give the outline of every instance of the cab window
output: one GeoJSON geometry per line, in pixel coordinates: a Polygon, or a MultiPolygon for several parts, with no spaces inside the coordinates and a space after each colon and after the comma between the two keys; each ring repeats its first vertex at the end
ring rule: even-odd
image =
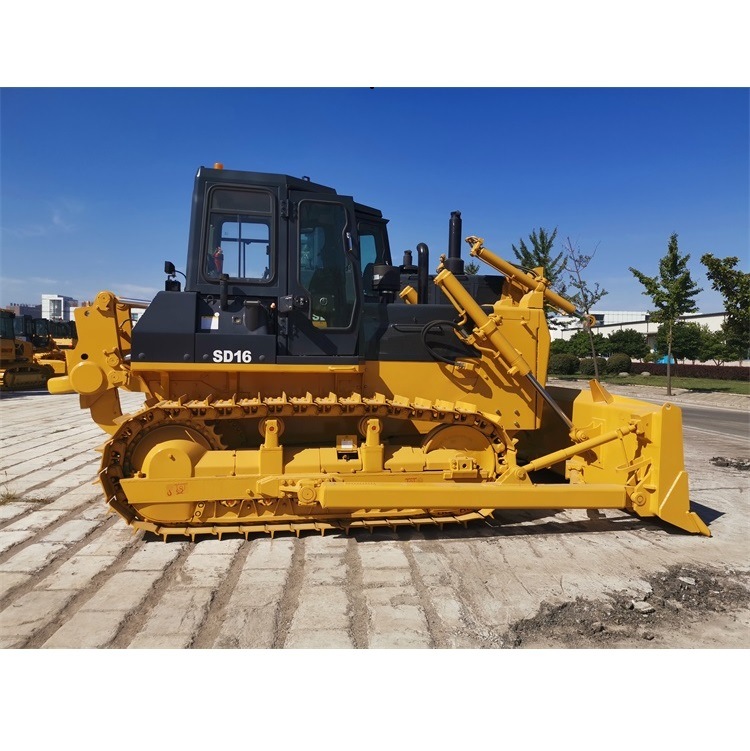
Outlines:
{"type": "Polygon", "coordinates": [[[383,225],[361,220],[358,224],[358,229],[361,265],[363,269],[369,264],[390,264],[390,254],[387,242],[387,236],[385,228],[383,225]]]}
{"type": "Polygon", "coordinates": [[[373,289],[373,265],[378,264],[390,265],[391,261],[385,225],[374,222],[360,220],[358,224],[358,230],[360,254],[360,263],[362,271],[362,287],[366,301],[377,297],[373,289]]]}
{"type": "Polygon", "coordinates": [[[211,208],[204,252],[203,272],[208,280],[218,281],[224,273],[234,280],[267,283],[273,279],[275,272],[275,259],[273,253],[273,202],[270,193],[263,191],[216,189],[211,193],[211,208]]]}
{"type": "Polygon", "coordinates": [[[3,315],[0,319],[0,338],[5,339],[14,339],[14,323],[12,317],[3,315]]]}
{"type": "Polygon", "coordinates": [[[315,326],[321,328],[348,328],[352,323],[357,296],[356,287],[356,270],[354,261],[346,245],[347,217],[345,208],[340,204],[305,200],[299,203],[299,259],[298,278],[300,283],[310,294],[312,321],[315,326]]]}

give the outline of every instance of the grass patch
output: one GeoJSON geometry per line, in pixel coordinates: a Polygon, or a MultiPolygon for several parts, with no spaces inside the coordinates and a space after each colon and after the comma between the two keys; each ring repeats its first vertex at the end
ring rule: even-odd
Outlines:
{"type": "Polygon", "coordinates": [[[6,487],[4,487],[0,492],[0,504],[4,504],[14,502],[21,500],[21,495],[18,493],[6,487]]]}
{"type": "Polygon", "coordinates": [[[49,503],[53,500],[51,497],[37,496],[25,496],[20,493],[5,486],[0,491],[0,505],[16,502],[20,502],[43,505],[49,503]]]}
{"type": "MultiPolygon", "coordinates": [[[[731,381],[718,379],[679,377],[671,378],[673,388],[695,391],[750,395],[750,381],[731,381]]],[[[667,376],[652,375],[644,376],[633,374],[622,376],[605,374],[600,376],[600,382],[618,385],[634,385],[667,387],[667,376]]],[[[569,376],[563,375],[550,374],[550,378],[562,380],[579,380],[588,381],[588,377],[578,374],[569,376]]]]}

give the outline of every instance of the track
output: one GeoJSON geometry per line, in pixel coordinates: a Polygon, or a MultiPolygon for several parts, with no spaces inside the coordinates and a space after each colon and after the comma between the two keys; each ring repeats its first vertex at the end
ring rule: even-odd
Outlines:
{"type": "Polygon", "coordinates": [[[0,390],[5,391],[15,391],[30,390],[44,388],[48,380],[54,373],[53,369],[48,366],[39,366],[35,364],[29,364],[27,365],[19,364],[0,369],[0,390]]]}
{"type": "Polygon", "coordinates": [[[220,400],[164,401],[126,417],[113,437],[104,445],[100,479],[110,506],[135,528],[149,531],[167,538],[171,535],[221,535],[231,533],[250,534],[313,531],[324,533],[329,530],[384,527],[461,524],[491,516],[491,510],[457,509],[430,513],[420,509],[389,509],[387,513],[366,511],[344,516],[324,512],[319,506],[304,505],[281,497],[270,503],[260,499],[240,499],[229,501],[227,508],[221,508],[221,503],[209,498],[190,506],[189,514],[179,522],[165,524],[151,520],[138,511],[129,500],[120,481],[138,472],[132,460],[139,443],[153,431],[172,426],[181,426],[203,440],[214,450],[225,448],[221,436],[223,424],[234,425],[251,421],[260,426],[265,419],[296,420],[347,419],[354,422],[374,418],[432,423],[436,426],[469,426],[484,435],[497,454],[502,452],[511,440],[500,426],[467,405],[423,400],[414,404],[403,398],[386,399],[382,394],[371,398],[330,396],[324,398],[293,398],[281,397],[220,400]],[[209,517],[215,518],[213,523],[202,522],[209,517]]]}

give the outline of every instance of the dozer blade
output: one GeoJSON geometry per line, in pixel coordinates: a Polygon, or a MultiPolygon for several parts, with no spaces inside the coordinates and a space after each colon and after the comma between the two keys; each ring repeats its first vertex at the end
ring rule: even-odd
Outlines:
{"type": "MultiPolygon", "coordinates": [[[[711,536],[709,529],[696,513],[690,510],[688,479],[684,466],[682,418],[680,409],[669,402],[660,406],[612,394],[596,381],[591,381],[591,389],[579,392],[562,388],[550,389],[558,403],[571,414],[574,424],[590,435],[603,434],[629,422],[636,428],[632,434],[604,444],[590,455],[577,456],[567,462],[565,471],[571,482],[599,483],[624,485],[628,498],[625,508],[643,517],[653,516],[688,532],[711,536]]],[[[543,439],[550,436],[550,431],[537,431],[534,437],[543,439]]]]}

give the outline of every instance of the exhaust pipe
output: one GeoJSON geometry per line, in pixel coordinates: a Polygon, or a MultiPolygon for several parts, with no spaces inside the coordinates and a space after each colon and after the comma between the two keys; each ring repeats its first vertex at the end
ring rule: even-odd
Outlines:
{"type": "Polygon", "coordinates": [[[426,304],[428,300],[429,266],[429,251],[428,246],[424,243],[420,243],[416,246],[417,256],[417,269],[418,273],[417,284],[417,300],[418,304],[426,304]]]}
{"type": "Polygon", "coordinates": [[[455,275],[465,275],[464,262],[461,257],[462,229],[461,211],[452,211],[449,225],[449,233],[448,256],[443,265],[455,275]]]}

